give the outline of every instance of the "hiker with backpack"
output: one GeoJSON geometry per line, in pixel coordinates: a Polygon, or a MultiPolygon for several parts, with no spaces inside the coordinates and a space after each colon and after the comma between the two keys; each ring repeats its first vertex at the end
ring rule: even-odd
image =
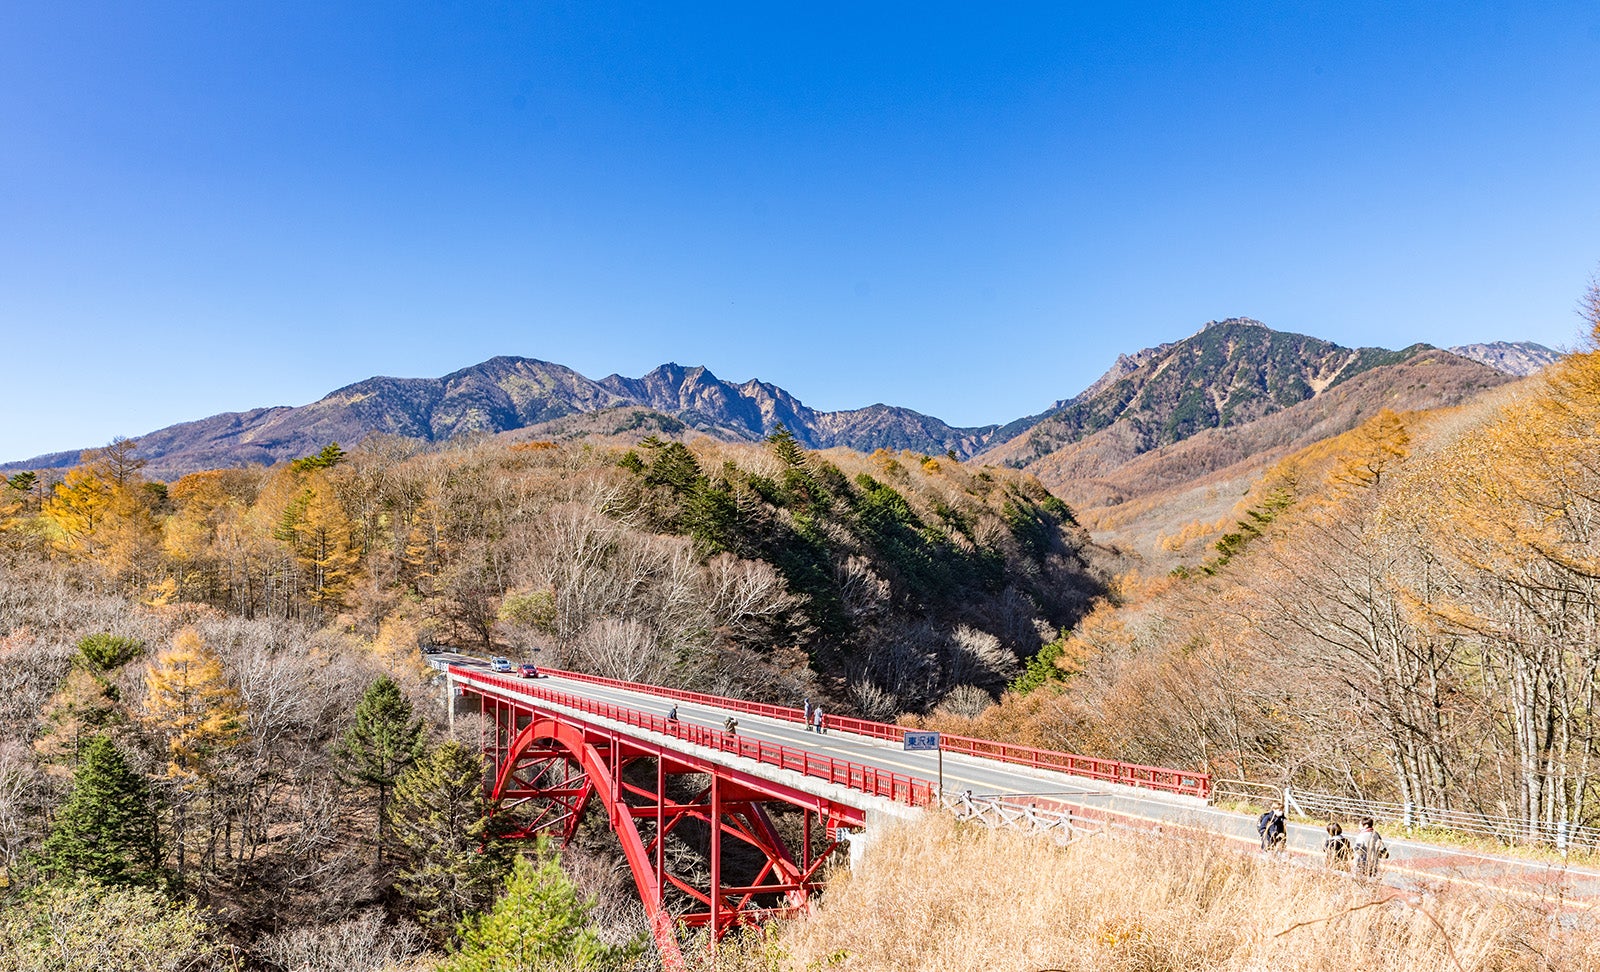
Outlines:
{"type": "Polygon", "coordinates": [[[1329,822],[1326,828],[1327,836],[1324,841],[1323,848],[1327,867],[1342,871],[1349,870],[1352,851],[1350,839],[1342,833],[1342,827],[1336,822],[1329,822]]]}
{"type": "Polygon", "coordinates": [[[1265,852],[1280,850],[1286,843],[1286,823],[1282,805],[1275,803],[1269,810],[1261,815],[1258,820],[1258,832],[1261,842],[1261,849],[1265,852]]]}
{"type": "Polygon", "coordinates": [[[1377,879],[1381,865],[1381,861],[1389,857],[1387,846],[1380,834],[1376,833],[1374,820],[1370,817],[1362,819],[1360,832],[1353,842],[1353,872],[1361,876],[1371,879],[1377,879]]]}

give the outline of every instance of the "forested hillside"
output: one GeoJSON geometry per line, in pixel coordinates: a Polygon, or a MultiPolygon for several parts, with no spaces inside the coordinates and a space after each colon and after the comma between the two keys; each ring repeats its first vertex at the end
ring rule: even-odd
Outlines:
{"type": "Polygon", "coordinates": [[[201,604],[244,619],[281,618],[335,626],[372,640],[387,630],[482,651],[544,648],[562,661],[613,676],[722,681],[717,687],[782,698],[816,677],[880,715],[925,709],[963,685],[999,690],[1015,662],[1083,613],[1100,588],[1082,558],[1086,539],[1066,507],[1031,478],[914,454],[808,453],[784,430],[762,448],[650,439],[626,452],[540,442],[467,444],[437,451],[400,438],[376,439],[348,454],[335,447],[288,465],[195,473],[168,485],[143,479],[133,441],[93,451],[55,483],[30,473],[11,478],[1,529],[15,556],[54,561],[91,583],[151,605],[201,604]]]}
{"type": "Polygon", "coordinates": [[[1470,406],[1425,413],[1382,412],[1353,431],[1285,458],[1257,482],[1238,518],[1215,543],[1171,576],[1123,579],[1119,591],[1033,667],[1017,693],[973,723],[944,721],[953,728],[1164,765],[1201,765],[1216,774],[1544,822],[1593,825],[1600,820],[1600,790],[1593,769],[1600,756],[1600,585],[1593,528],[1600,512],[1600,293],[1591,291],[1586,310],[1597,328],[1588,350],[1470,406]]]}
{"type": "MultiPolygon", "coordinates": [[[[648,439],[635,449],[468,440],[441,449],[390,436],[346,453],[334,444],[291,464],[193,473],[169,484],[145,479],[131,441],[91,451],[61,477],[15,474],[0,489],[0,873],[46,909],[71,900],[85,942],[110,933],[126,909],[143,909],[179,968],[221,941],[246,962],[300,968],[280,956],[357,941],[370,956],[418,954],[452,939],[462,916],[488,906],[511,861],[477,854],[480,805],[476,726],[458,719],[463,749],[432,724],[441,712],[418,646],[433,641],[614,676],[791,703],[806,694],[835,710],[890,718],[903,711],[976,712],[989,705],[1044,641],[1077,622],[1105,587],[1085,562],[1087,539],[1065,506],[1029,477],[911,453],[809,453],[783,430],[756,446],[648,439]]],[[[45,920],[0,906],[0,943],[33,941],[17,922],[45,920]]],[[[591,867],[586,890],[612,888],[610,860],[591,867]]]]}

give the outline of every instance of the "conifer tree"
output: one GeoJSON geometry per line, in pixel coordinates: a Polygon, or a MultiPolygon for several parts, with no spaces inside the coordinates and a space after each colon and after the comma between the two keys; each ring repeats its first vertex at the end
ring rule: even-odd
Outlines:
{"type": "Polygon", "coordinates": [[[154,885],[159,877],[160,853],[159,834],[148,781],[128,764],[120,751],[106,736],[100,734],[85,744],[70,793],[58,812],[38,855],[42,870],[53,876],[79,876],[114,885],[154,885]]]}
{"type": "Polygon", "coordinates": [[[774,456],[786,466],[790,468],[798,468],[804,465],[806,460],[805,452],[792,432],[780,423],[768,436],[766,440],[774,456]]]}
{"type": "Polygon", "coordinates": [[[83,659],[99,672],[109,672],[118,668],[141,655],[145,646],[136,639],[116,636],[108,633],[100,633],[86,636],[78,641],[76,648],[83,659]]]}
{"type": "Polygon", "coordinates": [[[412,706],[392,679],[385,675],[374,680],[355,709],[355,722],[346,733],[337,751],[348,781],[375,790],[378,800],[377,859],[381,862],[383,857],[389,797],[399,777],[421,757],[425,744],[422,719],[413,717],[412,706]]]}
{"type": "Polygon", "coordinates": [[[509,844],[490,839],[494,836],[483,791],[485,766],[482,756],[448,739],[400,777],[396,784],[390,815],[396,841],[405,850],[406,860],[399,873],[398,889],[411,901],[420,923],[441,936],[449,933],[465,916],[487,910],[501,884],[510,861],[509,844]]]}
{"type": "Polygon", "coordinates": [[[625,969],[642,951],[642,942],[637,940],[621,947],[603,943],[590,918],[595,899],[583,900],[562,870],[545,837],[537,845],[538,864],[519,857],[506,884],[504,893],[489,914],[468,919],[462,924],[458,949],[441,967],[441,972],[508,972],[528,970],[625,969]]]}
{"type": "Polygon", "coordinates": [[[317,454],[293,460],[290,465],[297,471],[309,471],[330,468],[339,464],[345,460],[346,454],[337,442],[332,442],[317,454]]]}
{"type": "Polygon", "coordinates": [[[17,491],[24,494],[31,494],[38,480],[37,472],[26,471],[13,475],[5,480],[8,486],[17,491]]]}

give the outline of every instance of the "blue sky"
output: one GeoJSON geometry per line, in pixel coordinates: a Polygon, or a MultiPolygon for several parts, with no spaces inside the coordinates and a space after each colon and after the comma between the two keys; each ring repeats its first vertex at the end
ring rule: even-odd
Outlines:
{"type": "Polygon", "coordinates": [[[0,5],[0,348],[5,356],[0,460],[95,444],[221,411],[306,402],[372,374],[436,376],[501,353],[556,360],[592,377],[639,374],[668,359],[777,383],[819,409],[897,403],[964,425],[1007,421],[1079,391],[1121,353],[1186,335],[1209,319],[1241,315],[1356,346],[1528,339],[1570,346],[1581,334],[1573,307],[1600,259],[1600,15],[1595,4],[885,5],[452,3],[82,4],[0,5]]]}

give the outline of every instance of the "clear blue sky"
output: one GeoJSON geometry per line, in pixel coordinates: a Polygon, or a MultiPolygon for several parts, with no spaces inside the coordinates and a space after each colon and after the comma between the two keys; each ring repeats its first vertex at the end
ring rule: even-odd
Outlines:
{"type": "Polygon", "coordinates": [[[964,425],[1007,421],[1079,391],[1120,353],[1183,336],[1209,319],[1241,315],[1353,345],[1519,339],[1571,345],[1581,333],[1574,303],[1600,260],[1600,7],[1592,3],[883,5],[448,3],[11,3],[0,7],[0,344],[5,358],[0,460],[89,445],[221,411],[304,402],[373,374],[436,376],[501,353],[560,361],[592,377],[639,374],[668,359],[777,383],[820,409],[894,402],[964,425]]]}

